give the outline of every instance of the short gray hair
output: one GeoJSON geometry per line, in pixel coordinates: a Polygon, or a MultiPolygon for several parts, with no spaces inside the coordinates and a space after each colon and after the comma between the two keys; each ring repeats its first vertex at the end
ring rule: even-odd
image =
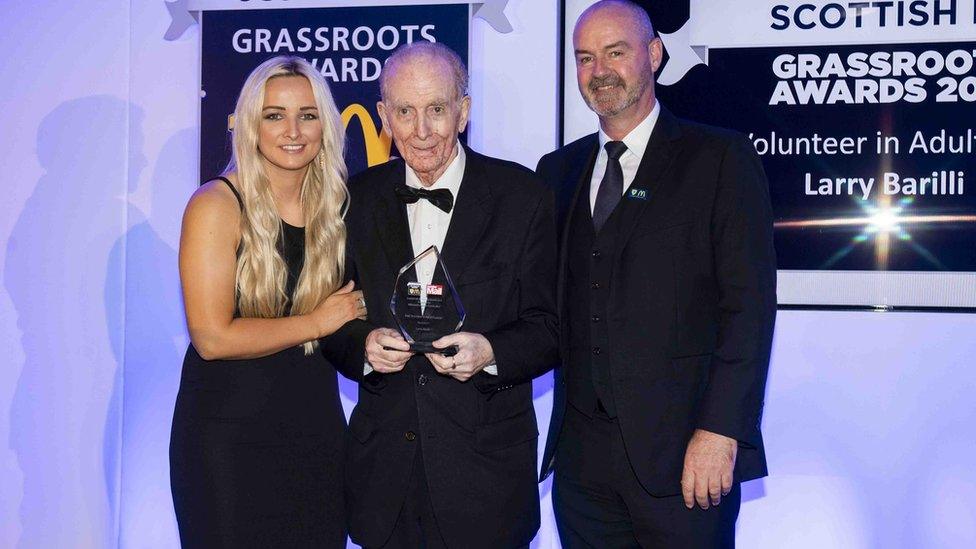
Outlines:
{"type": "Polygon", "coordinates": [[[423,40],[401,46],[387,59],[379,77],[381,99],[385,101],[387,97],[387,75],[394,72],[399,66],[415,57],[421,57],[439,59],[447,63],[451,69],[454,82],[457,100],[467,96],[469,79],[465,64],[459,55],[452,49],[440,43],[423,40]]]}

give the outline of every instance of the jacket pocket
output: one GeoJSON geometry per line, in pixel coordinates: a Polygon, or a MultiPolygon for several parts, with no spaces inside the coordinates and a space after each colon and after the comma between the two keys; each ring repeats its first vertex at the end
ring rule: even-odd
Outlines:
{"type": "Polygon", "coordinates": [[[486,453],[511,447],[538,438],[538,428],[533,408],[529,407],[523,412],[515,416],[496,422],[483,425],[477,428],[475,434],[475,449],[480,452],[486,453]]]}

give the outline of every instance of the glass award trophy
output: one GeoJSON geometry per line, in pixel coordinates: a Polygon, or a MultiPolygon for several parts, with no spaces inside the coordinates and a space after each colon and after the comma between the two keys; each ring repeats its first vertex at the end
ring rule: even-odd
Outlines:
{"type": "Polygon", "coordinates": [[[465,319],[465,312],[452,280],[440,257],[437,247],[432,245],[399,270],[390,304],[390,309],[401,334],[410,345],[411,350],[418,353],[440,353],[446,356],[453,356],[457,351],[456,347],[437,349],[433,347],[432,342],[444,336],[459,331],[465,319]],[[425,271],[432,275],[424,278],[432,279],[431,283],[422,283],[417,274],[425,271]]]}

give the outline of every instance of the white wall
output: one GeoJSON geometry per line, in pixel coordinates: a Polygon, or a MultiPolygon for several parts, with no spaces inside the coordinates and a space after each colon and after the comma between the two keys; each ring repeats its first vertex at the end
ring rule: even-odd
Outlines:
{"type": "Polygon", "coordinates": [[[179,547],[169,487],[168,449],[170,426],[183,357],[187,344],[177,266],[180,222],[185,202],[198,185],[199,161],[198,105],[199,99],[198,27],[194,27],[178,41],[168,42],[162,39],[170,20],[163,1],[136,1],[131,16],[130,98],[139,118],[134,118],[129,134],[129,156],[131,164],[145,167],[130,184],[124,254],[126,259],[126,334],[124,400],[120,534],[120,547],[179,547]]]}
{"type": "Polygon", "coordinates": [[[976,383],[973,355],[976,350],[976,314],[840,312],[779,312],[763,422],[770,477],[744,485],[745,499],[738,524],[737,540],[742,547],[839,548],[962,548],[976,545],[976,510],[963,501],[976,484],[973,456],[976,452],[976,406],[971,392],[976,383]]]}
{"type": "MultiPolygon", "coordinates": [[[[185,339],[175,262],[181,209],[197,183],[198,28],[173,43],[161,39],[169,20],[162,0],[124,1],[61,2],[0,7],[6,30],[0,36],[0,98],[9,128],[0,133],[0,178],[5,198],[0,203],[0,353],[0,495],[0,547],[174,547],[176,538],[169,495],[167,447],[170,421],[185,339]]],[[[970,458],[976,454],[972,401],[975,315],[785,312],[779,316],[764,424],[772,477],[746,486],[738,537],[743,547],[959,547],[976,538],[976,518],[966,499],[976,486],[970,458]]],[[[557,0],[511,0],[506,10],[516,31],[500,36],[479,20],[473,24],[472,50],[474,113],[471,144],[481,151],[531,165],[555,145],[557,0]]],[[[555,547],[547,485],[542,485],[544,525],[536,546],[555,547]]],[[[536,382],[541,432],[546,432],[551,395],[549,378],[536,382]]]]}
{"type": "Polygon", "coordinates": [[[128,74],[129,1],[116,0],[99,2],[2,3],[3,31],[0,35],[0,100],[5,126],[0,135],[0,178],[4,196],[0,203],[0,346],[0,495],[0,547],[100,547],[114,545],[118,509],[122,351],[124,344],[123,257],[112,250],[124,236],[126,180],[140,168],[127,162],[128,74]]]}

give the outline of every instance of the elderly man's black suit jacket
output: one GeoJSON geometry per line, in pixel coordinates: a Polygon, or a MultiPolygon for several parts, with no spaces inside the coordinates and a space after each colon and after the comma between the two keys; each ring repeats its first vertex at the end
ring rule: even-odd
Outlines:
{"type": "Polygon", "coordinates": [[[366,297],[369,322],[354,321],[321,343],[324,353],[344,375],[360,383],[359,400],[350,420],[345,467],[351,536],[356,543],[380,546],[392,530],[405,495],[417,446],[421,446],[430,495],[440,529],[449,547],[513,547],[530,543],[539,526],[539,497],[536,483],[538,430],[532,402],[532,379],[550,369],[557,360],[555,297],[557,242],[552,195],[531,171],[516,164],[487,157],[467,149],[466,166],[441,256],[455,283],[467,313],[463,330],[484,334],[493,347],[499,375],[480,373],[465,383],[438,374],[423,355],[414,356],[401,373],[363,375],[364,341],[373,327],[396,327],[389,308],[397,271],[413,257],[405,206],[394,194],[394,185],[405,182],[405,164],[399,158],[367,170],[350,181],[351,204],[347,219],[350,267],[366,297]]]}
{"type": "MultiPolygon", "coordinates": [[[[699,427],[740,441],[734,479],[741,482],[767,474],[760,423],[776,307],[772,220],[766,179],[760,161],[750,143],[738,134],[680,120],[662,108],[631,189],[646,189],[648,199],[621,221],[618,238],[614,245],[607,311],[611,381],[619,422],[629,460],[641,484],[654,496],[678,495],[685,451],[693,431],[699,427]]],[[[566,295],[566,252],[570,214],[577,199],[586,200],[599,143],[594,133],[541,158],[536,172],[557,191],[557,221],[563,229],[557,299],[561,316],[560,349],[564,360],[568,355],[567,300],[588,297],[566,295]]],[[[556,371],[554,408],[541,475],[544,479],[559,463],[552,464],[566,405],[565,369],[580,366],[566,363],[556,371]]]]}

